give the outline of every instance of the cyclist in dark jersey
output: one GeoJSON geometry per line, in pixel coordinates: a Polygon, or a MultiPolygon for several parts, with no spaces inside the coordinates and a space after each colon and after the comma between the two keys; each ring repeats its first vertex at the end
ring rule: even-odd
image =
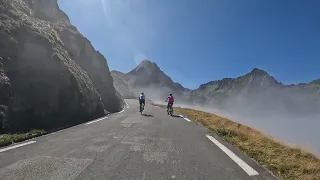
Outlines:
{"type": "Polygon", "coordinates": [[[139,97],[140,110],[138,111],[141,111],[141,109],[142,103],[144,108],[145,104],[145,96],[143,92],[142,92],[139,97]]]}

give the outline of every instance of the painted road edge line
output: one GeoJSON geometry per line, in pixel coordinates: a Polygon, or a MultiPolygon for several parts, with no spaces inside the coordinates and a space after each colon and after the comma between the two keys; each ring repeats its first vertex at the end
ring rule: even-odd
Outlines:
{"type": "Polygon", "coordinates": [[[99,119],[86,123],[86,125],[87,125],[97,122],[108,118],[106,117],[104,117],[99,119]]]}
{"type": "Polygon", "coordinates": [[[260,175],[259,174],[259,173],[250,166],[236,155],[226,147],[213,137],[209,135],[206,135],[206,137],[216,145],[225,153],[237,164],[250,176],[260,175]]]}
{"type": "Polygon", "coordinates": [[[187,118],[182,115],[180,115],[178,116],[189,122],[191,122],[191,120],[187,118]]]}
{"type": "Polygon", "coordinates": [[[20,144],[5,148],[1,149],[0,148],[0,153],[13,149],[27,145],[35,143],[37,141],[31,141],[24,143],[20,144]]]}

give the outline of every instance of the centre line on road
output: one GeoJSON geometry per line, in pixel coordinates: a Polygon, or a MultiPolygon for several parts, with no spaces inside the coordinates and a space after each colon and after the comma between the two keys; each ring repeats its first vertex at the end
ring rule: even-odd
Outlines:
{"type": "Polygon", "coordinates": [[[86,125],[87,125],[97,122],[108,118],[106,117],[104,117],[99,119],[86,123],[86,125]]]}
{"type": "Polygon", "coordinates": [[[13,149],[27,145],[37,142],[35,141],[30,141],[25,143],[24,143],[9,147],[2,149],[0,149],[0,153],[13,149]]]}
{"type": "Polygon", "coordinates": [[[250,166],[236,155],[226,147],[213,137],[209,135],[206,135],[206,137],[216,145],[225,153],[237,164],[250,176],[260,175],[259,174],[259,173],[250,166]]]}

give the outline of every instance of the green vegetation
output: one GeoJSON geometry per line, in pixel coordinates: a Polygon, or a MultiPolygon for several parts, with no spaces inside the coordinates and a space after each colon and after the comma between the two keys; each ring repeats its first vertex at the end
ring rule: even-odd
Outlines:
{"type": "Polygon", "coordinates": [[[5,145],[10,144],[17,141],[22,140],[31,136],[40,135],[45,133],[45,131],[43,130],[33,130],[27,133],[17,134],[0,134],[0,146],[1,146],[5,145]]]}

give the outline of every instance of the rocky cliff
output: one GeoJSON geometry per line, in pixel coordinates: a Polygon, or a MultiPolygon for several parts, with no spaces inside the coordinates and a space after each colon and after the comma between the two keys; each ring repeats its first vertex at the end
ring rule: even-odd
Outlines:
{"type": "Polygon", "coordinates": [[[120,93],[121,96],[126,99],[133,99],[138,97],[139,96],[135,95],[134,94],[127,82],[123,81],[125,80],[123,79],[125,74],[121,72],[117,71],[111,71],[112,79],[113,77],[114,86],[118,93],[120,93]]]}
{"type": "Polygon", "coordinates": [[[106,60],[99,52],[95,51],[90,42],[78,32],[76,28],[70,24],[68,17],[59,8],[56,0],[0,0],[0,7],[0,110],[1,130],[14,131],[24,131],[33,128],[41,128],[48,129],[87,121],[93,118],[100,117],[106,113],[119,111],[123,106],[123,101],[116,92],[113,86],[113,81],[106,60]]]}

